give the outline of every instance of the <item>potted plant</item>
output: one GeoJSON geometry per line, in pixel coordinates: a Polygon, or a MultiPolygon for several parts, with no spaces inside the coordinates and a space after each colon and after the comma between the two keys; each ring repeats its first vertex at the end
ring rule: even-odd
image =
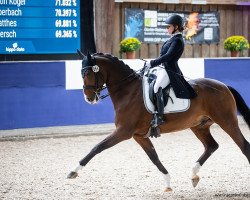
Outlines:
{"type": "Polygon", "coordinates": [[[224,49],[225,49],[231,52],[231,57],[235,57],[239,56],[239,52],[240,52],[249,48],[249,44],[247,39],[243,36],[231,36],[227,38],[224,42],[224,49]]]}
{"type": "Polygon", "coordinates": [[[135,51],[139,49],[141,47],[141,43],[137,38],[131,37],[130,37],[123,39],[120,43],[120,52],[122,53],[126,53],[127,59],[134,59],[135,57],[135,51]]]}

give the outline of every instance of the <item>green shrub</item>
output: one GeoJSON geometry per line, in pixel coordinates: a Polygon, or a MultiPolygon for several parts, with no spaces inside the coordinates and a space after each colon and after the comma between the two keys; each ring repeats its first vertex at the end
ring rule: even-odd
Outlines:
{"type": "Polygon", "coordinates": [[[128,38],[127,38],[121,41],[120,44],[120,52],[123,53],[130,52],[138,50],[141,46],[141,42],[136,38],[130,37],[128,38]]]}
{"type": "Polygon", "coordinates": [[[228,37],[224,42],[224,49],[228,50],[229,51],[241,51],[245,50],[249,48],[249,44],[247,39],[245,37],[241,36],[230,36],[232,37],[228,37]]]}

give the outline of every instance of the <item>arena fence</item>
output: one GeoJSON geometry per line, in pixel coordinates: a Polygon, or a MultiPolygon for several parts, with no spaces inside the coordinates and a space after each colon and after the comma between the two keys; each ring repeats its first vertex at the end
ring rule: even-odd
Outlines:
{"type": "MultiPolygon", "coordinates": [[[[23,128],[58,126],[95,124],[110,123],[114,122],[114,111],[112,103],[109,97],[103,100],[99,103],[95,105],[91,105],[85,102],[82,93],[82,82],[80,70],[81,68],[81,60],[76,61],[44,62],[4,62],[0,63],[0,130],[23,128]]],[[[182,58],[179,62],[181,68],[187,80],[188,79],[200,78],[204,77],[217,79],[235,88],[242,94],[248,105],[250,105],[250,95],[249,91],[250,85],[250,58],[229,58],[225,59],[221,58],[212,59],[192,58],[182,58]]],[[[124,60],[129,66],[135,70],[140,69],[143,65],[143,61],[139,60],[124,60]]]]}

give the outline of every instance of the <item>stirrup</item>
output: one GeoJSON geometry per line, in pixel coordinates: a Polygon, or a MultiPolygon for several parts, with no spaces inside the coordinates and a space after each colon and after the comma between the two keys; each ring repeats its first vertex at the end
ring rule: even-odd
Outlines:
{"type": "Polygon", "coordinates": [[[145,138],[152,137],[150,138],[155,137],[156,138],[162,136],[160,135],[160,131],[159,127],[150,127],[148,133],[143,137],[145,138]]]}
{"type": "Polygon", "coordinates": [[[161,115],[160,117],[157,113],[155,113],[152,121],[151,122],[151,126],[155,128],[158,127],[158,126],[163,124],[164,123],[166,122],[162,119],[161,115]]]}

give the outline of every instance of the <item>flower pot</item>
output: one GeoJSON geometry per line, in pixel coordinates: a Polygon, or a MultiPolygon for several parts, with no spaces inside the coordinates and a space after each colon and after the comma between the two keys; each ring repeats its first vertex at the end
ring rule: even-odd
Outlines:
{"type": "Polygon", "coordinates": [[[135,51],[131,51],[133,52],[126,52],[126,58],[129,59],[135,59],[136,54],[135,51]]]}
{"type": "Polygon", "coordinates": [[[239,57],[239,53],[241,52],[237,51],[231,51],[231,57],[239,57]]]}

